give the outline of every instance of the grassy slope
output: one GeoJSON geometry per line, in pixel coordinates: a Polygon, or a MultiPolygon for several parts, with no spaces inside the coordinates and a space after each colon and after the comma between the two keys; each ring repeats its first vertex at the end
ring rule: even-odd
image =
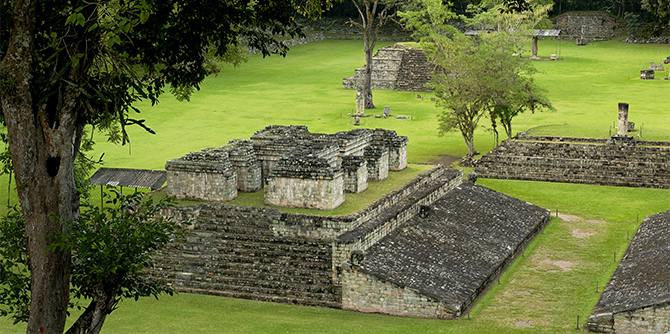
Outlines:
{"type": "MultiPolygon", "coordinates": [[[[547,208],[607,222],[554,220],[547,229],[512,266],[471,311],[471,320],[443,321],[403,318],[185,294],[156,301],[148,298],[135,302],[124,302],[109,318],[104,331],[110,333],[176,332],[181,333],[209,332],[250,333],[318,332],[323,333],[411,333],[415,332],[460,333],[572,332],[579,314],[583,323],[599,296],[595,291],[596,279],[602,287],[615,269],[614,252],[620,257],[627,244],[626,231],[632,235],[637,226],[636,219],[670,208],[670,191],[519,181],[481,180],[481,184],[547,208]],[[581,232],[589,237],[575,237],[581,232]]],[[[178,103],[167,96],[158,107],[144,107],[142,116],[159,134],[151,135],[136,129],[131,129],[131,147],[118,147],[98,139],[97,154],[105,152],[106,166],[160,169],[167,160],[201,148],[219,146],[234,138],[247,138],[267,124],[307,124],[312,132],[332,132],[351,129],[351,119],[343,116],[353,109],[355,92],[341,89],[341,80],[364,63],[360,41],[325,41],[294,48],[287,58],[253,56],[240,69],[226,68],[218,77],[208,79],[189,103],[178,103]]],[[[605,137],[615,119],[618,102],[630,102],[630,120],[645,126],[641,137],[650,140],[670,140],[670,81],[640,81],[636,76],[648,63],[665,58],[670,51],[669,45],[631,45],[613,41],[595,43],[579,48],[568,42],[561,43],[562,62],[535,62],[541,73],[536,78],[548,91],[557,112],[521,115],[514,123],[515,132],[535,127],[534,134],[605,137]]],[[[459,134],[436,137],[436,109],[430,99],[418,100],[412,92],[375,91],[375,102],[378,107],[391,106],[393,114],[413,116],[411,120],[365,118],[365,126],[391,128],[410,138],[409,161],[427,162],[439,155],[464,155],[466,151],[459,134]]],[[[478,149],[485,152],[492,147],[492,135],[481,128],[477,134],[478,149]]],[[[0,319],[0,333],[18,333],[26,330],[0,319]]],[[[555,53],[554,41],[540,41],[540,57],[555,53]]],[[[6,177],[0,180],[0,200],[6,201],[6,177]]],[[[656,76],[667,76],[667,71],[656,76]]]]}

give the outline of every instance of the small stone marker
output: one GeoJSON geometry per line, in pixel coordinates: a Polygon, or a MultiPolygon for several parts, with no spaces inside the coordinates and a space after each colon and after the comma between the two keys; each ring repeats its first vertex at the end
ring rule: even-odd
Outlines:
{"type": "Polygon", "coordinates": [[[365,96],[364,91],[362,86],[358,86],[360,87],[357,87],[356,98],[356,114],[360,115],[364,114],[365,110],[365,96]]]}
{"type": "Polygon", "coordinates": [[[630,122],[630,120],[628,123],[628,127],[627,131],[629,132],[633,132],[635,127],[635,122],[630,122]]]}
{"type": "Polygon", "coordinates": [[[659,63],[659,65],[655,65],[653,61],[651,62],[650,63],[649,68],[650,70],[659,71],[664,71],[664,67],[663,65],[659,63]]]}
{"type": "Polygon", "coordinates": [[[654,79],[654,75],[655,71],[653,70],[641,70],[640,73],[640,79],[646,80],[650,80],[654,79]]]}
{"type": "Polygon", "coordinates": [[[397,116],[394,118],[399,119],[409,119],[409,117],[407,116],[397,116]]]}
{"type": "Polygon", "coordinates": [[[391,111],[390,106],[385,106],[383,112],[383,117],[386,118],[391,116],[391,111]]]}
{"type": "Polygon", "coordinates": [[[433,96],[431,99],[432,102],[435,102],[436,100],[435,96],[434,98],[433,96]]]}
{"type": "Polygon", "coordinates": [[[468,174],[468,180],[473,183],[476,183],[477,180],[477,176],[478,177],[476,172],[471,172],[469,173],[468,174]]]}
{"type": "Polygon", "coordinates": [[[352,125],[356,126],[360,125],[360,118],[359,116],[355,116],[354,120],[354,124],[352,125]]]}
{"type": "Polygon", "coordinates": [[[553,60],[558,60],[558,56],[555,54],[551,54],[550,59],[553,60]]]}

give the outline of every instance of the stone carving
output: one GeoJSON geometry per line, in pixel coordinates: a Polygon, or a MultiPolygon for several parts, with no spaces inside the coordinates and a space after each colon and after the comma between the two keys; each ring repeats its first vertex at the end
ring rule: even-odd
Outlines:
{"type": "Polygon", "coordinates": [[[621,137],[623,137],[627,136],[628,128],[628,112],[629,104],[627,103],[619,103],[618,106],[618,120],[617,135],[621,137]]]}

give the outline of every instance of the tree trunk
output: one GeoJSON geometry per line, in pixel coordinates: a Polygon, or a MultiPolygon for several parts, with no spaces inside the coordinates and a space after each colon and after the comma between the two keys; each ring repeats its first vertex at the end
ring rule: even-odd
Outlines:
{"type": "Polygon", "coordinates": [[[98,334],[103,326],[106,316],[112,312],[117,304],[117,294],[120,284],[100,283],[93,287],[93,299],[85,310],[76,321],[68,330],[65,334],[98,334]]]}
{"type": "Polygon", "coordinates": [[[14,176],[20,204],[25,218],[31,274],[31,302],[27,333],[63,333],[69,298],[70,252],[46,250],[51,244],[50,235],[62,230],[63,226],[58,217],[64,220],[72,220],[74,216],[73,202],[78,201],[72,170],[74,155],[75,118],[72,111],[74,102],[64,103],[58,111],[53,107],[51,120],[48,116],[46,104],[35,108],[31,88],[32,83],[35,16],[35,0],[18,0],[13,2],[12,13],[14,19],[7,52],[0,66],[4,89],[0,90],[0,96],[9,138],[9,146],[13,159],[14,176]]]}
{"type": "Polygon", "coordinates": [[[365,95],[365,109],[374,109],[376,108],[373,103],[373,100],[371,88],[372,78],[371,80],[372,66],[373,66],[372,62],[374,47],[374,43],[370,46],[370,38],[369,33],[364,33],[364,47],[366,62],[365,71],[363,81],[363,92],[365,95]]]}

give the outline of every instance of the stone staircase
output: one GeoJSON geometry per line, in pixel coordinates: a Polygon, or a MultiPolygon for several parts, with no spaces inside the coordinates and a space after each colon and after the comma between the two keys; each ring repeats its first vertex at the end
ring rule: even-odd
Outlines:
{"type": "Polygon", "coordinates": [[[332,284],[332,256],[331,243],[322,241],[274,236],[272,229],[272,216],[236,211],[225,212],[217,209],[215,205],[204,205],[199,212],[199,219],[185,242],[169,246],[154,256],[155,266],[148,274],[175,287],[180,292],[198,293],[283,303],[337,308],[341,308],[341,288],[332,284]]]}
{"type": "Polygon", "coordinates": [[[393,89],[397,91],[431,92],[433,90],[423,86],[430,81],[434,66],[428,62],[427,58],[422,50],[410,49],[406,49],[403,54],[402,61],[399,67],[394,88],[393,89]]]}
{"type": "Polygon", "coordinates": [[[660,188],[670,189],[670,147],[658,146],[651,147],[628,144],[606,143],[604,139],[599,143],[572,143],[564,142],[508,140],[493,151],[483,156],[477,163],[475,170],[480,176],[490,178],[531,180],[637,187],[660,188]]]}

